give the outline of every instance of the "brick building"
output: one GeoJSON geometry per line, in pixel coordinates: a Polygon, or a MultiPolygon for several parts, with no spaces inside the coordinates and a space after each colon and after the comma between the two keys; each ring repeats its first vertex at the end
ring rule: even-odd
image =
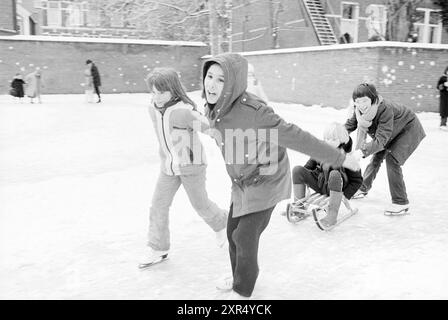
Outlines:
{"type": "MultiPolygon", "coordinates": [[[[385,35],[388,16],[386,7],[383,0],[360,0],[356,1],[336,0],[286,0],[273,2],[268,0],[234,0],[232,14],[232,51],[250,51],[285,48],[304,47],[342,43],[353,43],[384,39],[385,35]]],[[[425,0],[419,3],[415,13],[417,20],[415,26],[417,35],[414,41],[422,43],[429,43],[444,44],[448,43],[448,33],[443,27],[438,13],[439,9],[431,0],[425,0]]],[[[405,33],[400,41],[408,41],[405,33]]]]}

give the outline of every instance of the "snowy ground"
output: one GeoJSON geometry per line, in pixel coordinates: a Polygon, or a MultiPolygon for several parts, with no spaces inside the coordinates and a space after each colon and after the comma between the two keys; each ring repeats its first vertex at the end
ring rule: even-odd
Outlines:
{"type": "MultiPolygon", "coordinates": [[[[213,233],[195,213],[181,188],[172,206],[171,223],[172,248],[170,258],[164,263],[142,272],[136,268],[145,247],[149,205],[159,167],[156,138],[146,108],[147,94],[104,95],[103,104],[84,104],[82,95],[65,95],[43,96],[44,104],[17,103],[8,96],[0,96],[0,299],[214,299],[223,297],[216,293],[214,282],[229,269],[227,250],[215,248],[213,233]]],[[[359,214],[328,233],[320,231],[310,218],[299,225],[290,225],[281,214],[287,202],[278,205],[261,240],[259,259],[261,272],[253,295],[253,299],[448,299],[448,199],[445,192],[448,179],[448,133],[438,130],[439,116],[435,113],[420,113],[420,117],[428,136],[403,168],[413,213],[405,217],[385,217],[381,211],[390,201],[385,168],[381,169],[369,198],[352,201],[360,210],[359,214]]],[[[347,110],[274,103],[275,110],[287,120],[296,124],[320,137],[325,125],[332,121],[344,121],[347,110]]],[[[209,161],[207,185],[210,197],[222,207],[229,207],[230,185],[219,151],[208,137],[203,137],[209,161]]],[[[303,164],[308,157],[289,151],[292,165],[303,164]]],[[[196,92],[193,99],[201,101],[196,92]]]]}

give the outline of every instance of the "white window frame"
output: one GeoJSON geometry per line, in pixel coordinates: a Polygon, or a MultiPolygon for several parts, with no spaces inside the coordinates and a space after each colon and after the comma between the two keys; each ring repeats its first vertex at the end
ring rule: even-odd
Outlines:
{"type": "Polygon", "coordinates": [[[419,32],[418,42],[425,43],[433,43],[440,44],[442,39],[442,21],[441,21],[437,24],[431,24],[430,22],[430,18],[431,12],[438,12],[442,11],[438,9],[424,8],[418,8],[415,10],[419,11],[423,11],[424,13],[424,22],[422,23],[414,23],[414,26],[420,29],[420,27],[422,31],[421,33],[419,32]],[[430,37],[430,32],[431,28],[434,28],[436,33],[435,37],[434,42],[430,42],[429,35],[430,37]]]}
{"type": "MultiPolygon", "coordinates": [[[[342,1],[340,4],[341,15],[340,22],[340,26],[342,27],[344,23],[354,24],[353,32],[354,33],[350,35],[353,37],[353,42],[356,43],[358,42],[359,19],[361,17],[359,16],[360,10],[360,6],[358,2],[342,1]],[[354,18],[350,19],[344,18],[344,6],[346,6],[347,5],[354,6],[355,8],[354,14],[354,18]]],[[[341,27],[341,33],[344,33],[344,29],[343,31],[341,27]]]]}

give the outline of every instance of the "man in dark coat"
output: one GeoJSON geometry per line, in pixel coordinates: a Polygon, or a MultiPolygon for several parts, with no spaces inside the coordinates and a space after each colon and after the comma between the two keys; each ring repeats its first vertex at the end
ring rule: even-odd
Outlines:
{"type": "Polygon", "coordinates": [[[437,88],[440,92],[440,100],[439,111],[441,120],[440,125],[440,129],[443,130],[447,131],[447,127],[448,107],[448,67],[447,67],[444,72],[444,73],[439,79],[437,84],[437,88]]]}
{"type": "Polygon", "coordinates": [[[86,61],[86,64],[91,67],[91,74],[92,76],[95,93],[97,94],[98,98],[97,104],[98,103],[102,102],[101,101],[100,91],[99,88],[101,85],[101,80],[100,75],[98,69],[91,59],[90,61],[90,59],[86,61]]]}

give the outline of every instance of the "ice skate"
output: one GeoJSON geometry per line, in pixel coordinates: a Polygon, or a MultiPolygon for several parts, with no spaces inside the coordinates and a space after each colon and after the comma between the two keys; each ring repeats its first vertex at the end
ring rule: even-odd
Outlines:
{"type": "Polygon", "coordinates": [[[149,253],[148,251],[144,256],[142,260],[139,264],[139,268],[141,269],[145,269],[146,268],[164,261],[168,256],[168,250],[164,251],[160,251],[151,249],[149,249],[149,253]]]}
{"type": "Polygon", "coordinates": [[[409,214],[409,204],[402,205],[393,203],[385,210],[384,214],[387,216],[400,216],[409,214]]]}
{"type": "Polygon", "coordinates": [[[308,211],[307,210],[306,205],[302,200],[298,200],[296,201],[288,204],[286,210],[286,214],[288,221],[292,223],[296,223],[306,218],[310,215],[308,211]]]}
{"type": "Polygon", "coordinates": [[[216,287],[219,291],[228,292],[226,291],[231,291],[233,287],[233,276],[231,275],[226,275],[220,279],[216,285],[216,287]]]}
{"type": "Polygon", "coordinates": [[[352,199],[361,199],[366,197],[368,193],[367,191],[363,191],[359,189],[353,196],[352,199]]]}
{"type": "Polygon", "coordinates": [[[231,290],[225,299],[226,300],[250,300],[250,297],[246,297],[239,294],[233,290],[231,290]]]}
{"type": "Polygon", "coordinates": [[[438,128],[443,131],[448,131],[448,127],[445,125],[443,125],[438,128]]]}

